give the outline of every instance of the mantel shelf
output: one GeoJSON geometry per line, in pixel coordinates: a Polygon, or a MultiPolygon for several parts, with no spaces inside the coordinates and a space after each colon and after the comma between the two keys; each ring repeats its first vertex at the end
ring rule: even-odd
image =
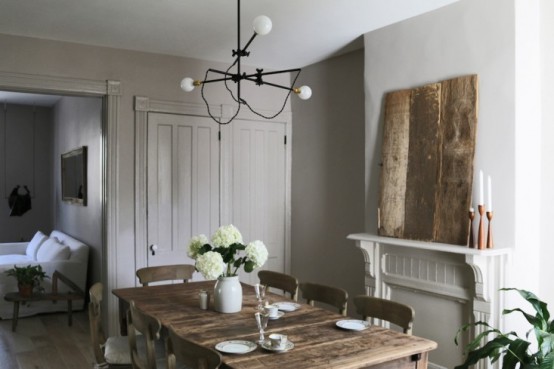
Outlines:
{"type": "Polygon", "coordinates": [[[435,251],[457,254],[484,256],[491,256],[506,255],[510,253],[511,249],[505,248],[497,248],[480,250],[458,245],[420,241],[387,237],[366,233],[355,233],[347,236],[348,239],[359,241],[364,241],[408,248],[435,251]]]}
{"type": "MultiPolygon", "coordinates": [[[[367,295],[391,300],[392,291],[399,288],[404,290],[404,297],[421,295],[430,296],[443,301],[455,301],[468,307],[472,316],[467,316],[464,309],[459,309],[461,315],[453,317],[454,321],[468,322],[473,321],[484,321],[495,327],[502,327],[503,323],[501,313],[504,308],[504,301],[498,294],[499,289],[505,286],[507,268],[511,258],[512,248],[497,248],[481,250],[458,245],[393,238],[366,233],[355,233],[347,236],[348,240],[353,240],[362,252],[365,262],[365,276],[364,283],[367,295]]],[[[478,363],[475,369],[498,368],[498,364],[478,363]]],[[[479,327],[472,334],[473,339],[483,332],[485,328],[479,327]]],[[[426,299],[418,299],[415,303],[431,308],[432,304],[426,305],[426,299]]],[[[454,331],[460,328],[454,325],[447,328],[454,331]]],[[[435,332],[437,337],[441,337],[442,332],[435,332]]],[[[439,330],[445,330],[442,325],[439,330]]]]}

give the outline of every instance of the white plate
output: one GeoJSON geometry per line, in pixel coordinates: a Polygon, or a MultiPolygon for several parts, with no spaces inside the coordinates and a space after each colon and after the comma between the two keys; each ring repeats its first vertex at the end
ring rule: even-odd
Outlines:
{"type": "Polygon", "coordinates": [[[271,341],[267,340],[262,343],[261,342],[261,347],[269,351],[278,352],[285,352],[291,350],[293,347],[294,349],[294,345],[291,341],[287,341],[285,347],[281,348],[275,348],[271,346],[271,341]]]}
{"type": "Polygon", "coordinates": [[[282,311],[278,311],[276,316],[269,316],[269,319],[272,320],[276,320],[282,317],[285,313],[282,311]]]}
{"type": "Polygon", "coordinates": [[[237,354],[241,354],[248,353],[256,349],[257,345],[253,342],[249,341],[237,340],[233,340],[229,341],[226,341],[216,344],[215,349],[219,351],[224,353],[237,354]]]}
{"type": "Polygon", "coordinates": [[[370,326],[369,322],[362,320],[341,320],[337,322],[336,321],[336,325],[342,329],[360,331],[366,329],[370,326]]]}
{"type": "Polygon", "coordinates": [[[279,310],[286,312],[291,312],[296,310],[300,308],[302,306],[298,304],[293,302],[284,301],[282,302],[277,302],[272,304],[277,306],[279,310]]]}

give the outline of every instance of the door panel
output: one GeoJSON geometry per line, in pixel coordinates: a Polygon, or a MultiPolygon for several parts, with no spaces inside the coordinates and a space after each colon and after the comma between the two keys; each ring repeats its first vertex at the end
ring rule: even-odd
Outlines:
{"type": "MultiPolygon", "coordinates": [[[[284,141],[285,131],[285,124],[279,123],[234,120],[232,130],[232,170],[228,172],[232,177],[231,203],[232,201],[231,222],[239,228],[246,243],[257,239],[262,240],[268,248],[269,258],[263,269],[269,269],[284,272],[285,253],[286,187],[286,174],[285,165],[286,153],[284,141]]],[[[257,282],[257,270],[250,274],[241,272],[241,281],[252,283],[257,282]]]]}
{"type": "MultiPolygon", "coordinates": [[[[148,246],[158,245],[154,255],[148,250],[148,266],[193,262],[187,255],[188,242],[192,236],[203,233],[209,235],[219,226],[219,152],[218,127],[209,119],[205,118],[170,114],[150,113],[148,118],[148,201],[148,246]]],[[[195,275],[195,280],[200,276],[195,275]]]]}

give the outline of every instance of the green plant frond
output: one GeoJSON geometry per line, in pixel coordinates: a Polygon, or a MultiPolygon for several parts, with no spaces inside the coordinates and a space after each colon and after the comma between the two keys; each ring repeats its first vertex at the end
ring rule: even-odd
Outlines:
{"type": "Polygon", "coordinates": [[[530,342],[525,341],[521,339],[517,339],[512,342],[508,347],[503,358],[503,364],[502,369],[515,369],[518,363],[532,363],[533,359],[532,358],[527,351],[528,347],[530,346],[530,342]]]}
{"type": "Polygon", "coordinates": [[[478,349],[470,351],[467,355],[465,362],[459,366],[456,366],[455,369],[466,369],[477,363],[480,360],[484,358],[489,358],[492,364],[497,361],[500,355],[502,349],[509,345],[512,341],[508,338],[504,336],[500,336],[488,342],[482,347],[478,349]]]}
{"type": "Polygon", "coordinates": [[[504,309],[503,312],[504,315],[509,314],[513,312],[520,312],[532,326],[537,327],[537,326],[541,328],[542,329],[546,329],[547,322],[540,316],[534,316],[530,314],[526,313],[526,312],[519,308],[516,308],[512,309],[504,309]]]}
{"type": "Polygon", "coordinates": [[[465,324],[460,328],[458,330],[454,339],[455,344],[458,345],[458,337],[463,333],[472,327],[483,326],[487,328],[486,332],[481,333],[480,336],[482,337],[476,337],[475,340],[477,340],[477,338],[481,339],[484,335],[491,333],[495,333],[502,334],[499,330],[491,326],[487,323],[483,321],[477,321],[479,322],[465,324]]]}
{"type": "Polygon", "coordinates": [[[531,292],[525,290],[514,288],[505,288],[501,289],[507,291],[512,290],[517,291],[522,297],[532,305],[538,316],[542,317],[546,321],[550,320],[550,315],[547,308],[547,304],[539,299],[536,295],[531,292]]]}
{"type": "Polygon", "coordinates": [[[495,329],[491,329],[482,332],[475,337],[471,342],[467,344],[466,348],[464,349],[464,353],[474,350],[481,345],[482,339],[487,337],[490,334],[497,334],[497,335],[496,339],[500,337],[504,337],[510,340],[509,335],[505,335],[495,329]]]}
{"type": "Polygon", "coordinates": [[[554,334],[541,331],[537,333],[537,339],[542,356],[545,357],[551,352],[554,350],[554,334]]]}
{"type": "Polygon", "coordinates": [[[205,244],[199,249],[198,254],[201,255],[202,255],[209,251],[213,250],[212,249],[211,245],[207,244],[205,244]]]}
{"type": "Polygon", "coordinates": [[[554,352],[552,351],[551,351],[544,357],[538,368],[541,369],[554,369],[554,352]]]}

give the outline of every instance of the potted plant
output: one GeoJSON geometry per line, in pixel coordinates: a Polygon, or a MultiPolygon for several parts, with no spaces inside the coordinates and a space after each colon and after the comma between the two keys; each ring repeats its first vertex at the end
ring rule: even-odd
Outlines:
{"type": "Polygon", "coordinates": [[[40,290],[40,284],[45,278],[49,278],[46,274],[42,269],[41,265],[33,265],[35,266],[28,265],[23,267],[13,266],[15,267],[4,272],[9,276],[13,276],[17,279],[19,292],[22,297],[30,297],[33,291],[37,286],[40,290]]]}
{"type": "Polygon", "coordinates": [[[486,323],[481,321],[463,326],[456,335],[455,341],[457,345],[459,335],[471,327],[482,326],[487,328],[466,346],[467,357],[464,363],[454,369],[465,369],[488,357],[492,364],[502,357],[502,369],[554,369],[554,321],[550,320],[550,315],[546,304],[531,292],[514,288],[504,288],[502,291],[515,290],[532,306],[536,314],[532,315],[519,308],[503,310],[502,315],[517,312],[522,314],[531,326],[524,339],[519,337],[514,331],[504,333],[486,323]],[[532,332],[535,336],[536,344],[526,340],[532,332]],[[487,339],[489,335],[495,336],[492,340],[487,339]],[[487,340],[481,345],[483,339],[487,340]],[[532,346],[536,351],[531,351],[532,346]]]}

